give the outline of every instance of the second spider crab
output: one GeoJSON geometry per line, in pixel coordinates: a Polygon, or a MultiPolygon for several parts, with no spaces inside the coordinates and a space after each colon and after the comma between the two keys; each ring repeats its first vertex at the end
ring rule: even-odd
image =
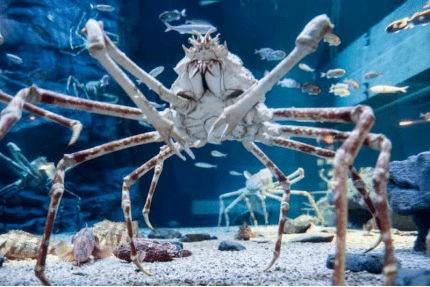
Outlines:
{"type": "MultiPolygon", "coordinates": [[[[282,236],[290,200],[290,183],[288,178],[257,146],[254,142],[296,150],[323,158],[334,158],[334,171],[337,238],[336,242],[333,284],[344,285],[344,279],[347,219],[347,175],[350,174],[371,208],[385,244],[385,284],[392,284],[397,272],[391,235],[386,190],[391,150],[391,142],[383,135],[369,133],[375,119],[372,109],[366,106],[331,108],[267,108],[264,104],[265,94],[304,57],[316,50],[320,41],[333,27],[325,14],[312,19],[297,38],[294,50],[261,80],[256,80],[248,69],[244,68],[240,58],[229,52],[226,45],[219,45],[220,34],[212,38],[209,33],[204,36],[199,35],[190,39],[191,48],[184,48],[185,56],[175,68],[178,78],[169,90],[140,68],[115,46],[104,31],[102,23],[89,19],[83,32],[88,37],[90,54],[99,61],[130,97],[138,108],[133,108],[71,97],[35,87],[21,90],[14,98],[0,97],[0,100],[10,101],[0,120],[0,139],[19,117],[22,108],[32,108],[25,101],[55,105],[136,120],[147,120],[157,131],[125,138],[89,149],[65,155],[59,163],[50,194],[51,198],[40,252],[35,269],[36,276],[45,284],[50,284],[44,273],[49,241],[60,201],[64,191],[65,170],[81,163],[106,154],[137,145],[163,141],[167,144],[162,147],[160,153],[125,177],[122,189],[122,204],[130,243],[131,259],[137,267],[145,273],[137,254],[132,229],[131,206],[129,188],[145,173],[154,168],[154,174],[143,213],[147,225],[151,228],[148,217],[152,197],[165,160],[175,153],[183,158],[180,153],[183,149],[193,158],[190,148],[199,148],[210,142],[220,142],[224,140],[237,140],[268,168],[283,190],[278,231],[273,257],[265,271],[270,269],[280,255],[282,236]],[[377,210],[370,200],[359,176],[352,165],[362,145],[380,151],[375,168],[374,183],[377,196],[377,210]],[[159,95],[161,99],[169,103],[170,107],[158,113],[118,65],[122,67],[159,95]],[[276,121],[294,121],[356,123],[352,132],[343,132],[332,129],[277,124],[276,121]],[[290,137],[309,138],[317,139],[328,135],[343,143],[336,152],[291,140],[290,137]]],[[[79,124],[57,119],[61,123],[78,131],[79,124]]]]}
{"type": "MultiPolygon", "coordinates": [[[[218,226],[221,226],[222,216],[223,213],[225,217],[226,226],[229,227],[230,223],[228,212],[243,199],[247,206],[251,217],[256,227],[258,224],[251,203],[248,198],[248,196],[256,196],[261,202],[265,221],[265,225],[268,225],[268,215],[265,201],[266,197],[274,199],[282,202],[282,197],[275,194],[282,194],[285,192],[279,182],[273,182],[273,175],[270,170],[266,168],[261,170],[252,176],[249,172],[244,172],[244,175],[247,179],[245,187],[235,191],[223,194],[219,197],[220,203],[220,209],[219,213],[218,226]],[[224,202],[225,198],[239,195],[226,209],[224,202]]],[[[300,190],[290,190],[290,194],[306,196],[310,202],[310,204],[314,209],[322,225],[324,226],[324,219],[318,208],[312,195],[306,191],[300,190]]],[[[286,177],[291,185],[304,178],[304,171],[301,167],[286,177]]]]}

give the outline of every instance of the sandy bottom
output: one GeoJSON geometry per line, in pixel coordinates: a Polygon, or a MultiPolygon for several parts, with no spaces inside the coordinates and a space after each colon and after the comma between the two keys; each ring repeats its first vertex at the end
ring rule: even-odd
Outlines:
{"type": "MultiPolygon", "coordinates": [[[[333,271],[326,267],[326,260],[328,255],[334,253],[334,240],[330,243],[296,243],[288,242],[299,235],[284,235],[281,255],[270,271],[266,272],[262,271],[271,260],[276,236],[276,226],[260,227],[252,227],[253,231],[262,235],[269,242],[261,243],[249,241],[239,241],[247,249],[242,251],[218,251],[218,245],[223,240],[232,240],[239,227],[233,226],[229,231],[224,227],[198,228],[177,228],[183,235],[189,233],[207,233],[217,236],[217,240],[206,241],[193,243],[184,243],[184,248],[193,252],[191,257],[175,259],[171,262],[143,263],[143,267],[155,276],[147,276],[141,272],[137,272],[134,264],[122,261],[113,256],[105,259],[93,261],[82,266],[78,267],[72,263],[62,262],[55,256],[48,255],[45,273],[52,285],[237,285],[331,285],[331,278],[333,271]]],[[[29,259],[17,261],[6,261],[0,269],[0,285],[42,285],[33,273],[36,260],[29,259]]],[[[425,266],[430,266],[430,259],[423,254],[412,251],[414,241],[416,237],[410,232],[393,234],[396,250],[396,255],[403,268],[419,268],[425,266]]],[[[366,236],[363,231],[349,230],[347,237],[347,252],[362,252],[376,241],[379,236],[375,233],[366,236]]],[[[383,275],[377,275],[366,272],[354,272],[346,271],[346,285],[381,285],[383,281],[383,275]]],[[[306,233],[314,233],[322,231],[320,227],[314,226],[306,233]]],[[[70,240],[71,234],[53,236],[70,240]]],[[[141,234],[148,234],[149,229],[141,229],[141,234]]],[[[381,245],[374,252],[384,252],[381,245]]]]}

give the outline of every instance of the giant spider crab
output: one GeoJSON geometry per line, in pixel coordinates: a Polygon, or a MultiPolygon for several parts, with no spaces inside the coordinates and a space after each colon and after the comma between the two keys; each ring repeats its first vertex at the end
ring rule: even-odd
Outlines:
{"type": "Polygon", "coordinates": [[[40,110],[26,102],[50,104],[131,119],[148,121],[157,131],[133,136],[67,155],[59,162],[50,194],[51,198],[39,257],[35,269],[36,276],[45,284],[50,284],[44,273],[49,242],[56,214],[64,189],[65,170],[78,164],[109,153],[137,145],[162,141],[166,143],[158,154],[124,178],[122,193],[122,206],[127,226],[132,260],[136,266],[146,274],[150,274],[142,268],[135,247],[132,229],[131,206],[129,188],[143,175],[154,167],[154,174],[143,213],[147,225],[152,229],[148,216],[152,197],[165,160],[175,153],[182,158],[180,151],[184,150],[193,158],[190,147],[199,148],[209,142],[220,142],[224,140],[237,140],[270,170],[283,189],[278,232],[273,257],[266,270],[272,266],[280,255],[282,235],[290,200],[290,183],[287,177],[257,146],[254,142],[288,148],[324,158],[334,158],[334,170],[337,238],[336,242],[333,284],[344,286],[345,249],[347,222],[346,197],[348,172],[350,173],[358,190],[364,197],[381,231],[381,238],[385,244],[385,284],[393,283],[397,270],[391,236],[386,194],[391,148],[391,142],[383,135],[369,133],[374,121],[373,110],[366,106],[331,108],[287,108],[269,109],[264,104],[265,94],[293,67],[306,55],[315,51],[320,41],[333,27],[326,15],[320,15],[308,23],[296,40],[294,50],[267,75],[257,82],[250,71],[244,68],[240,59],[228,51],[226,44],[219,45],[220,34],[211,39],[210,33],[189,39],[190,49],[183,47],[186,55],[178,64],[175,69],[179,76],[170,89],[165,88],[160,82],[138,67],[115,46],[103,30],[103,24],[90,18],[83,32],[88,37],[90,54],[99,61],[136,104],[138,108],[133,108],[71,97],[32,86],[18,92],[13,99],[0,92],[0,100],[10,103],[3,112],[0,121],[0,139],[20,117],[23,108],[45,116],[73,129],[71,144],[76,140],[81,127],[77,121],[71,121],[40,110]],[[365,186],[352,165],[362,145],[380,151],[375,170],[374,181],[377,198],[377,210],[366,194],[365,186]],[[160,98],[170,104],[170,108],[158,113],[116,63],[125,69],[159,94],[160,98]],[[351,123],[356,124],[352,132],[343,132],[331,129],[299,126],[281,125],[274,122],[287,120],[351,123]],[[343,143],[336,152],[291,140],[290,136],[317,139],[328,135],[343,143]]]}

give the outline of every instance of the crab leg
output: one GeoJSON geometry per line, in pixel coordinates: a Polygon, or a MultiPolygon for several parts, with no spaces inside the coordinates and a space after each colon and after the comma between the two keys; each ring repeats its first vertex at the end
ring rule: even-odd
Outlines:
{"type": "MultiPolygon", "coordinates": [[[[147,210],[146,216],[149,212],[149,209],[153,192],[154,192],[157,181],[162,169],[163,162],[175,153],[170,147],[164,146],[161,149],[160,153],[141,166],[135,170],[130,174],[124,178],[122,190],[122,201],[121,205],[123,210],[126,223],[130,247],[130,258],[139,269],[147,275],[152,276],[152,274],[144,270],[142,266],[139,258],[137,255],[137,250],[134,243],[133,236],[132,219],[131,210],[130,191],[130,187],[142,176],[152,169],[156,168],[151,186],[150,192],[147,199],[145,206],[144,212],[145,221],[149,227],[153,230],[152,225],[149,223],[148,216],[145,217],[145,210],[147,210]]],[[[182,148],[176,147],[180,150],[182,148]]]]}
{"type": "MultiPolygon", "coordinates": [[[[347,190],[347,171],[351,166],[360,148],[363,144],[380,151],[376,165],[374,175],[374,181],[375,191],[377,195],[377,202],[381,224],[381,235],[385,245],[385,265],[384,269],[386,284],[393,284],[397,271],[397,267],[395,262],[394,249],[392,242],[390,231],[390,218],[388,212],[388,204],[386,200],[386,185],[388,181],[389,161],[391,150],[391,142],[382,135],[367,134],[374,122],[374,116],[372,110],[365,106],[357,106],[335,109],[313,109],[283,109],[281,115],[285,118],[289,116],[297,120],[314,121],[323,120],[343,122],[355,122],[356,125],[353,131],[349,133],[340,133],[337,135],[345,136],[343,145],[337,150],[334,160],[334,170],[336,217],[337,237],[335,257],[335,269],[333,280],[334,285],[344,285],[345,250],[347,219],[347,200],[346,196],[347,190]]],[[[277,145],[297,150],[322,157],[330,156],[331,151],[326,151],[322,149],[282,138],[276,138],[272,137],[266,133],[264,143],[270,145],[277,145]]],[[[311,133],[304,137],[310,136],[315,138],[319,129],[314,128],[315,134],[311,133]]]]}
{"type": "MultiPolygon", "coordinates": [[[[137,66],[128,59],[125,55],[117,49],[103,30],[103,24],[91,18],[86,24],[86,28],[81,32],[87,36],[89,43],[88,49],[92,57],[96,58],[128,95],[130,98],[143,113],[146,117],[148,122],[157,130],[164,141],[181,159],[185,160],[185,157],[181,155],[179,151],[171,141],[171,138],[175,139],[193,160],[194,156],[183,136],[175,129],[172,122],[162,117],[150,103],[142,93],[128,77],[118,66],[115,61],[127,70],[137,66]]],[[[129,71],[132,73],[135,69],[129,71]]]]}
{"type": "MultiPolygon", "coordinates": [[[[221,224],[222,219],[222,215],[224,212],[225,206],[224,202],[224,198],[234,196],[242,193],[243,191],[243,189],[240,189],[240,190],[224,194],[219,196],[220,206],[219,216],[218,225],[219,227],[221,224]]],[[[229,221],[228,223],[226,219],[226,226],[229,227],[229,221]]]]}
{"type": "Polygon", "coordinates": [[[147,133],[122,139],[88,149],[70,154],[65,154],[58,164],[56,174],[51,188],[49,193],[51,198],[49,207],[42,241],[39,254],[35,268],[36,277],[45,285],[50,285],[50,284],[44,273],[47,253],[50,239],[55,220],[56,215],[64,190],[65,171],[81,163],[101,156],[110,153],[138,145],[162,141],[157,131],[147,133]]]}
{"type": "Polygon", "coordinates": [[[228,212],[241,200],[247,195],[249,194],[249,191],[245,189],[241,189],[240,192],[241,193],[239,197],[238,197],[226,208],[224,212],[226,224],[227,227],[229,227],[230,223],[228,212]]]}
{"type": "Polygon", "coordinates": [[[256,193],[257,197],[261,200],[265,219],[265,224],[267,227],[268,223],[268,218],[267,209],[266,205],[265,198],[266,197],[264,193],[263,195],[258,189],[256,193]]]}
{"type": "Polygon", "coordinates": [[[46,110],[25,102],[27,96],[31,93],[35,92],[34,89],[38,90],[35,86],[20,90],[14,98],[0,90],[0,102],[8,103],[5,109],[1,112],[0,125],[0,141],[5,135],[22,116],[22,109],[24,109],[31,113],[41,117],[43,117],[57,123],[69,128],[73,130],[71,139],[68,144],[69,147],[74,144],[78,138],[80,133],[82,129],[82,125],[79,121],[75,120],[71,120],[46,110]]]}
{"type": "Polygon", "coordinates": [[[271,171],[273,175],[278,181],[283,188],[284,192],[283,197],[281,202],[280,213],[278,228],[278,234],[273,257],[267,268],[265,268],[264,272],[271,268],[279,256],[280,254],[282,240],[282,236],[286,220],[287,220],[287,213],[289,209],[290,203],[290,184],[288,179],[276,165],[252,142],[243,142],[244,147],[250,152],[259,160],[271,171]]]}
{"type": "Polygon", "coordinates": [[[265,94],[286,74],[302,59],[309,54],[315,52],[321,39],[334,28],[330,21],[326,15],[320,15],[311,20],[305,27],[301,34],[297,38],[295,42],[296,46],[291,53],[276,66],[271,72],[241,95],[239,100],[234,104],[224,109],[224,111],[213,124],[208,134],[208,140],[209,142],[219,129],[224,128],[222,135],[223,138],[230,133],[249,110],[259,102],[264,101],[265,94]]]}
{"type": "Polygon", "coordinates": [[[246,196],[243,198],[245,202],[246,203],[252,219],[255,226],[258,226],[258,223],[254,213],[250,202],[249,200],[246,196]]]}

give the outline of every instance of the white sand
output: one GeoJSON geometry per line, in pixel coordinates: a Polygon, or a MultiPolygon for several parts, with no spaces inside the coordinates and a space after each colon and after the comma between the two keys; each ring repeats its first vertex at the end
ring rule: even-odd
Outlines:
{"type": "MultiPolygon", "coordinates": [[[[97,260],[79,267],[72,263],[60,262],[56,256],[48,256],[45,274],[53,285],[235,285],[330,285],[333,271],[325,267],[328,254],[334,253],[334,244],[335,240],[331,243],[295,243],[287,242],[298,235],[284,235],[281,256],[269,272],[262,272],[271,259],[276,235],[276,226],[262,227],[251,227],[253,231],[263,235],[270,242],[266,243],[260,243],[248,241],[239,241],[247,249],[243,251],[217,251],[218,246],[221,240],[232,240],[239,227],[233,226],[228,232],[225,227],[201,228],[177,228],[183,235],[189,233],[207,233],[217,236],[218,240],[205,241],[194,243],[184,243],[184,248],[194,252],[191,257],[175,259],[171,262],[143,263],[143,267],[155,276],[147,276],[141,272],[136,272],[136,268],[133,263],[125,263],[113,256],[102,260],[97,260]]],[[[0,269],[0,285],[41,285],[34,273],[35,260],[28,259],[19,261],[6,261],[0,269]]],[[[423,254],[412,251],[415,236],[409,235],[394,235],[397,257],[401,263],[403,268],[422,268],[430,265],[430,259],[423,254]]],[[[377,240],[378,234],[364,236],[364,231],[349,231],[347,238],[347,252],[362,252],[377,240]]],[[[346,270],[346,285],[382,285],[383,276],[362,272],[354,273],[346,270]]],[[[319,227],[312,227],[308,233],[321,231],[319,227]]],[[[374,252],[383,252],[382,244],[374,252]]],[[[147,234],[149,229],[141,229],[141,233],[147,234]]],[[[70,239],[70,235],[54,236],[70,239]]]]}

